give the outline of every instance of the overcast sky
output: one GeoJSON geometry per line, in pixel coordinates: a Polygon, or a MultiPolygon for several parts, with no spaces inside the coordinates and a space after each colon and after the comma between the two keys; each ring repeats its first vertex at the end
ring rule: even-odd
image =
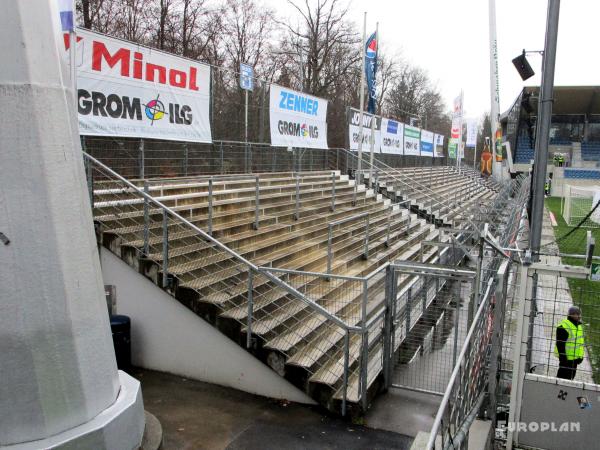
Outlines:
{"type": "MultiPolygon", "coordinates": [[[[367,10],[367,34],[373,31],[378,20],[382,50],[389,54],[397,53],[416,65],[425,68],[442,93],[449,108],[453,99],[464,89],[466,115],[475,117],[490,109],[488,0],[352,0],[349,18],[362,30],[363,13],[367,10]]],[[[555,85],[600,85],[600,58],[595,50],[600,39],[600,0],[562,0],[561,5],[555,85]]],[[[524,85],[510,61],[523,50],[543,50],[546,21],[547,0],[496,0],[501,113],[510,106],[524,85]]],[[[539,85],[541,56],[531,54],[528,58],[537,75],[527,81],[526,85],[539,85]]],[[[265,0],[282,16],[289,16],[292,9],[282,0],[265,0]]]]}

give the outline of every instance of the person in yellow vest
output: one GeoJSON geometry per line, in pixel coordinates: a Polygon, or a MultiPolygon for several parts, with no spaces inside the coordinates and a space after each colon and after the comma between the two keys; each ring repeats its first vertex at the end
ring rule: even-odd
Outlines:
{"type": "Polygon", "coordinates": [[[559,378],[573,380],[576,374],[577,367],[583,360],[585,348],[583,329],[581,322],[581,311],[579,307],[575,306],[571,306],[568,311],[568,317],[564,319],[557,325],[556,332],[556,337],[555,354],[559,359],[559,367],[556,377],[559,378]]]}

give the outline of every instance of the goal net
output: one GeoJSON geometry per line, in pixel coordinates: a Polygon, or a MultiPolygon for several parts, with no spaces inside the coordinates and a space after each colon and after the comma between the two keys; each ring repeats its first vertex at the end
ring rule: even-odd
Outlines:
{"type": "MultiPolygon", "coordinates": [[[[600,200],[600,186],[596,187],[578,187],[569,185],[565,185],[564,192],[564,201],[562,214],[565,221],[569,226],[577,226],[585,218],[589,215],[593,208],[600,200]]],[[[581,224],[582,227],[593,228],[600,228],[600,206],[581,224]]]]}

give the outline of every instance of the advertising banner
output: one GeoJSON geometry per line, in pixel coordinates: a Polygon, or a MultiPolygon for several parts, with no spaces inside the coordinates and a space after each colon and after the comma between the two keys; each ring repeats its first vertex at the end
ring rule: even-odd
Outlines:
{"type": "Polygon", "coordinates": [[[420,135],[421,133],[419,128],[406,125],[404,127],[404,155],[420,155],[420,135]]]}
{"type": "MultiPolygon", "coordinates": [[[[79,131],[84,135],[149,138],[212,143],[209,112],[210,98],[210,66],[126,41],[112,38],[78,28],[76,49],[79,131]]],[[[70,41],[65,39],[66,54],[70,41]]]]}
{"type": "Polygon", "coordinates": [[[326,121],[328,104],[326,100],[276,85],[272,84],[270,88],[270,119],[271,145],[277,147],[319,148],[324,149],[328,148],[327,141],[327,125],[326,121]]]}
{"type": "Polygon", "coordinates": [[[434,136],[434,157],[444,157],[443,145],[444,141],[444,135],[436,134],[434,136]]]}
{"type": "Polygon", "coordinates": [[[404,139],[404,124],[393,120],[392,119],[382,118],[381,129],[381,152],[384,153],[403,155],[404,139]]]}
{"type": "Polygon", "coordinates": [[[466,146],[472,148],[476,147],[478,130],[478,121],[475,119],[470,119],[466,121],[466,146]]]}
{"type": "Polygon", "coordinates": [[[421,156],[434,157],[434,133],[426,130],[421,130],[421,135],[420,139],[421,149],[420,147],[421,156]]]}
{"type": "MultiPolygon", "coordinates": [[[[381,134],[380,130],[381,124],[381,118],[367,113],[363,112],[363,142],[362,149],[365,153],[370,151],[370,143],[372,138],[374,141],[374,152],[380,153],[381,143],[381,134]],[[371,123],[374,118],[375,122],[375,132],[373,138],[371,136],[371,123]]],[[[359,134],[360,114],[359,110],[352,108],[348,108],[347,113],[347,118],[349,137],[349,150],[358,150],[359,134]]]]}
{"type": "Polygon", "coordinates": [[[448,157],[454,159],[456,159],[458,151],[458,139],[454,138],[450,138],[448,145],[448,157]]]}

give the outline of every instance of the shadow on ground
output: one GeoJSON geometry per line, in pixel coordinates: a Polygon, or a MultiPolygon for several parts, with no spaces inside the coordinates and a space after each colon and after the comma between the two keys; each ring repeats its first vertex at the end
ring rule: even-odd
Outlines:
{"type": "Polygon", "coordinates": [[[312,449],[409,449],[412,438],[396,433],[353,425],[340,418],[329,415],[320,408],[278,401],[219,386],[187,379],[159,372],[144,370],[134,370],[133,375],[141,381],[145,408],[160,420],[164,433],[163,450],[184,449],[312,449]]]}

